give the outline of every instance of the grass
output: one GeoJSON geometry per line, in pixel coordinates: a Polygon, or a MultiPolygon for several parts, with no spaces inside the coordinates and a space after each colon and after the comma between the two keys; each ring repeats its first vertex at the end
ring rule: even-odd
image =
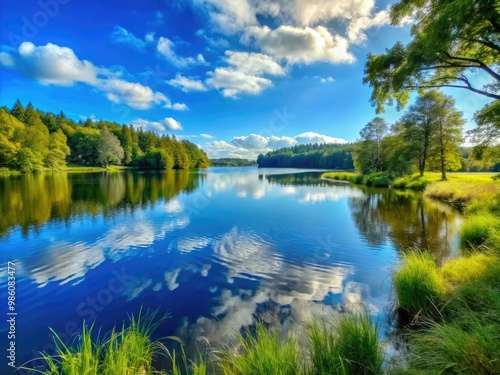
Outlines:
{"type": "Polygon", "coordinates": [[[42,357],[46,363],[46,370],[31,370],[43,375],[112,375],[119,374],[130,375],[135,374],[146,375],[159,373],[152,368],[152,362],[155,356],[166,354],[166,348],[160,341],[151,341],[151,335],[167,316],[156,319],[157,311],[143,315],[141,311],[137,318],[131,316],[129,327],[122,326],[121,330],[113,329],[105,340],[101,340],[99,333],[96,338],[92,340],[93,332],[93,325],[89,329],[84,323],[82,331],[75,346],[68,345],[52,330],[56,346],[57,356],[52,356],[42,353],[42,357]]]}
{"type": "Polygon", "coordinates": [[[435,305],[437,301],[441,299],[445,292],[445,287],[442,279],[440,275],[434,259],[428,253],[422,252],[410,251],[402,256],[403,260],[399,268],[394,271],[394,284],[398,303],[400,307],[413,314],[417,314],[420,312],[428,313],[430,307],[435,305]]]}
{"type": "Polygon", "coordinates": [[[361,375],[382,374],[384,358],[378,330],[367,315],[343,315],[338,319],[328,322],[323,320],[315,319],[309,324],[307,331],[309,342],[310,362],[309,374],[326,375],[344,375],[357,374],[361,375]]]}
{"type": "MultiPolygon", "coordinates": [[[[470,317],[469,330],[464,330],[458,323],[444,324],[434,323],[427,332],[413,335],[410,340],[410,346],[409,367],[419,373],[436,374],[464,374],[487,375],[500,374],[500,340],[498,340],[499,329],[488,325],[476,318],[470,317]]],[[[415,371],[407,373],[418,373],[415,371]]]]}
{"type": "Polygon", "coordinates": [[[257,324],[254,332],[247,330],[244,334],[240,335],[238,353],[235,353],[229,348],[218,352],[219,356],[218,365],[221,374],[226,375],[296,375],[304,373],[299,364],[300,357],[298,343],[293,336],[285,340],[282,340],[277,329],[266,330],[262,324],[257,324]]]}
{"type": "Polygon", "coordinates": [[[467,250],[480,248],[484,246],[489,247],[494,247],[499,244],[497,243],[495,234],[500,230],[500,217],[487,212],[481,212],[467,217],[463,224],[461,232],[461,241],[463,248],[467,250]]]}
{"type": "Polygon", "coordinates": [[[376,187],[389,187],[391,182],[389,178],[386,174],[382,172],[378,173],[373,173],[368,175],[364,175],[356,174],[352,172],[326,172],[320,177],[327,179],[339,180],[346,181],[350,182],[354,184],[364,185],[376,187]]]}

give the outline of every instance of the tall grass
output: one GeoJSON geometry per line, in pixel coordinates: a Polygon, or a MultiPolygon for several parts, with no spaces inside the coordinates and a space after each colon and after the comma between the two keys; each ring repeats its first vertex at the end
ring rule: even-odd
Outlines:
{"type": "Polygon", "coordinates": [[[343,315],[339,319],[328,322],[324,320],[315,319],[309,324],[307,329],[309,344],[310,367],[308,373],[316,375],[358,375],[382,374],[384,358],[377,327],[373,324],[368,315],[343,315]]]}
{"type": "Polygon", "coordinates": [[[299,362],[300,357],[298,343],[292,335],[286,340],[281,339],[277,329],[266,330],[263,324],[258,323],[255,328],[255,332],[248,330],[239,337],[239,342],[238,353],[234,353],[230,347],[218,352],[219,357],[218,366],[221,374],[226,375],[298,375],[304,373],[299,362]]]}
{"type": "Polygon", "coordinates": [[[429,312],[429,308],[445,294],[445,288],[433,258],[428,253],[422,252],[410,251],[403,255],[402,265],[394,271],[394,284],[398,302],[400,307],[411,313],[416,314],[422,311],[429,312]]]}
{"type": "Polygon", "coordinates": [[[141,310],[137,318],[131,315],[129,327],[123,325],[121,330],[113,329],[103,341],[98,333],[95,340],[92,339],[93,333],[93,326],[88,327],[84,324],[81,333],[75,346],[68,345],[52,330],[56,346],[57,355],[52,357],[42,352],[42,357],[46,363],[46,370],[33,370],[43,375],[114,375],[118,374],[131,375],[139,374],[144,375],[157,373],[152,367],[152,362],[156,355],[165,355],[167,349],[160,341],[151,341],[151,335],[167,316],[156,319],[157,311],[143,315],[141,310]]]}
{"type": "Polygon", "coordinates": [[[499,336],[500,332],[498,326],[490,326],[474,316],[469,316],[469,328],[465,331],[458,323],[442,324],[434,323],[428,331],[422,334],[414,334],[410,340],[409,363],[410,367],[429,374],[453,374],[460,375],[464,374],[485,375],[500,374],[500,343],[499,336]]]}

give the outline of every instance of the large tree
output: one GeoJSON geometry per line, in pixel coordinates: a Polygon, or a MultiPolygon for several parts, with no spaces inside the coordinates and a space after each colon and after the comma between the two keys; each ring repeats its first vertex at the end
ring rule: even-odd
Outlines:
{"type": "Polygon", "coordinates": [[[429,163],[436,160],[442,173],[442,180],[446,179],[446,170],[450,168],[453,162],[458,163],[460,153],[458,145],[462,140],[461,133],[463,122],[461,112],[456,111],[453,99],[435,90],[431,90],[418,97],[415,103],[408,110],[402,118],[401,122],[404,128],[403,137],[407,145],[409,157],[417,162],[419,172],[422,177],[429,163]]]}
{"type": "Polygon", "coordinates": [[[364,174],[382,171],[384,160],[384,156],[382,152],[382,140],[384,139],[388,132],[389,127],[385,120],[379,117],[376,117],[366,125],[360,132],[361,139],[356,146],[355,151],[355,166],[358,171],[364,174]]]}
{"type": "Polygon", "coordinates": [[[124,156],[124,151],[120,144],[119,140],[116,136],[109,132],[105,130],[100,134],[97,144],[97,149],[98,159],[102,166],[106,167],[110,164],[120,164],[124,156]]]}
{"type": "Polygon", "coordinates": [[[459,145],[463,141],[462,134],[462,129],[464,122],[462,117],[462,113],[455,109],[455,101],[449,96],[443,95],[442,93],[434,91],[433,97],[434,101],[435,123],[436,121],[435,131],[433,135],[431,155],[432,154],[441,171],[442,180],[446,180],[446,170],[457,170],[461,168],[461,164],[460,160],[461,152],[459,145]]]}
{"type": "Polygon", "coordinates": [[[384,105],[391,104],[396,101],[399,108],[404,107],[408,100],[410,91],[428,88],[445,87],[463,88],[494,99],[500,99],[500,76],[499,72],[500,52],[500,6],[498,0],[401,0],[392,7],[391,16],[393,24],[400,24],[403,19],[411,17],[415,20],[412,30],[413,39],[406,45],[398,43],[381,55],[369,54],[365,69],[364,83],[368,83],[373,89],[371,101],[377,108],[377,112],[383,112],[384,105]],[[481,72],[489,78],[488,84],[482,86],[473,80],[479,76],[470,73],[481,72]]]}
{"type": "Polygon", "coordinates": [[[70,149],[67,145],[67,138],[61,130],[58,130],[50,134],[49,147],[49,151],[45,159],[45,166],[49,168],[53,171],[59,170],[66,166],[66,158],[70,153],[70,149]]]}

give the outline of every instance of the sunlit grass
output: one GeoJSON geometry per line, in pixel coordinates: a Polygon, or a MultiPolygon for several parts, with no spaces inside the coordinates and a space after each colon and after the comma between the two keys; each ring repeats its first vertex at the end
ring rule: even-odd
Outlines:
{"type": "Polygon", "coordinates": [[[466,331],[458,323],[442,324],[434,323],[429,330],[421,334],[413,334],[410,340],[409,361],[410,368],[420,371],[412,373],[446,374],[453,374],[460,375],[464,374],[487,375],[500,374],[500,349],[499,330],[498,326],[490,325],[470,315],[469,320],[469,327],[466,331]]]}
{"type": "Polygon", "coordinates": [[[257,324],[255,328],[255,332],[248,330],[239,337],[239,344],[237,353],[233,352],[232,348],[227,348],[218,352],[219,359],[217,364],[222,375],[298,375],[303,373],[299,363],[300,356],[299,351],[299,347],[295,338],[291,336],[286,339],[281,339],[277,329],[272,329],[268,330],[261,324],[257,324]]]}
{"type": "Polygon", "coordinates": [[[156,355],[163,355],[167,353],[165,346],[160,341],[151,341],[151,335],[167,316],[156,319],[157,311],[143,315],[141,311],[137,318],[132,316],[128,327],[122,326],[122,330],[113,329],[105,339],[101,339],[99,334],[93,335],[93,326],[88,327],[84,324],[80,335],[73,345],[68,345],[53,331],[57,354],[56,356],[50,356],[42,352],[42,357],[46,363],[46,370],[31,370],[44,375],[111,375],[122,374],[127,375],[138,374],[142,375],[157,374],[152,367],[152,362],[156,355]],[[97,336],[94,340],[91,336],[97,336]]]}
{"type": "Polygon", "coordinates": [[[371,321],[368,315],[344,315],[331,321],[327,321],[316,318],[311,321],[307,328],[310,362],[308,374],[353,375],[383,374],[384,357],[377,327],[371,321]]]}
{"type": "Polygon", "coordinates": [[[481,281],[488,282],[500,278],[500,267],[499,263],[500,258],[498,256],[479,253],[475,253],[467,257],[462,257],[448,261],[442,266],[441,271],[445,280],[454,285],[459,285],[474,281],[481,281]]]}
{"type": "Polygon", "coordinates": [[[394,285],[399,306],[411,313],[416,314],[421,311],[426,312],[438,300],[445,294],[445,287],[443,281],[433,258],[428,253],[422,252],[410,251],[403,255],[402,264],[394,271],[394,285]]]}

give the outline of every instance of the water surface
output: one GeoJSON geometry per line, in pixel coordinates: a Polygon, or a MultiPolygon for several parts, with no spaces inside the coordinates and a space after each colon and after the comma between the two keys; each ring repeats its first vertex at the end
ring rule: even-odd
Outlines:
{"type": "Polygon", "coordinates": [[[136,172],[34,175],[0,178],[0,260],[1,300],[6,301],[6,261],[15,262],[17,273],[17,365],[36,357],[37,351],[52,351],[49,326],[71,343],[84,320],[108,330],[142,308],[170,312],[171,316],[160,328],[157,336],[178,335],[189,349],[219,342],[229,343],[237,331],[259,319],[266,322],[278,322],[283,330],[294,329],[312,314],[334,314],[348,310],[366,309],[384,325],[391,296],[390,272],[404,250],[412,246],[428,249],[440,261],[457,251],[457,232],[461,219],[456,212],[426,200],[419,194],[382,189],[367,189],[319,179],[321,173],[294,169],[264,169],[248,168],[216,168],[195,172],[143,173],[136,172]]]}

